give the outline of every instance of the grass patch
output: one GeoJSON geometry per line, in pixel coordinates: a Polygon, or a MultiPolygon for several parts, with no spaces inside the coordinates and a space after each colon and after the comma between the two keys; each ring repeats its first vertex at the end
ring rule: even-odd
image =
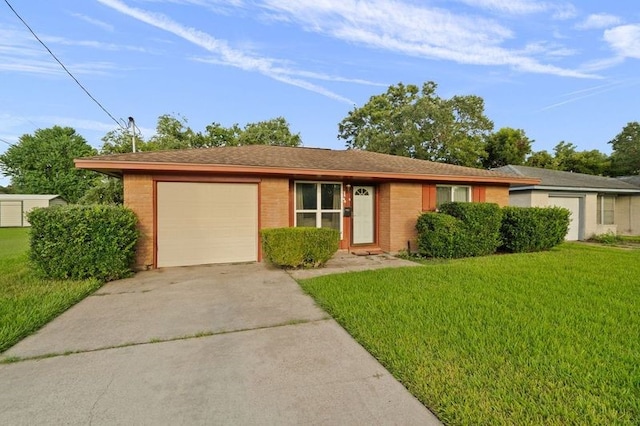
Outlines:
{"type": "Polygon", "coordinates": [[[95,280],[70,281],[46,280],[38,277],[33,273],[29,265],[28,254],[28,228],[0,228],[0,352],[4,351],[28,335],[32,333],[76,303],[100,287],[101,283],[95,280]]]}
{"type": "Polygon", "coordinates": [[[442,264],[325,276],[301,281],[302,287],[339,322],[420,400],[447,424],[640,424],[640,251],[566,243],[548,252],[494,256],[450,261],[442,264]]]}

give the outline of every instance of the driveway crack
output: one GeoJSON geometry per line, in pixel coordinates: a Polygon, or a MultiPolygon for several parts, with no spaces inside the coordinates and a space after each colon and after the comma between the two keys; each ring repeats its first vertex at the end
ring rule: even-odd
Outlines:
{"type": "Polygon", "coordinates": [[[96,399],[93,404],[90,410],[89,415],[89,425],[91,425],[93,420],[94,415],[94,411],[98,403],[104,396],[107,393],[115,378],[115,374],[112,374],[109,382],[105,387],[101,393],[96,399]]]}

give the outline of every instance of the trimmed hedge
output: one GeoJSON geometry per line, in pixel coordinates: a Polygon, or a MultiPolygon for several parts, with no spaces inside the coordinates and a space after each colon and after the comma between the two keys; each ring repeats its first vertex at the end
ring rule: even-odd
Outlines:
{"type": "Polygon", "coordinates": [[[264,229],[260,231],[262,242],[263,255],[269,262],[277,266],[294,268],[301,267],[318,267],[324,264],[335,254],[339,247],[340,232],[334,229],[303,227],[292,227],[290,228],[278,228],[264,229]]]}
{"type": "Polygon", "coordinates": [[[440,210],[443,214],[447,214],[461,220],[466,231],[465,237],[460,243],[464,245],[461,250],[466,253],[466,256],[482,256],[495,253],[501,244],[501,236],[500,232],[502,219],[502,210],[496,203],[481,203],[451,202],[440,205],[440,210]]]}
{"type": "Polygon", "coordinates": [[[563,242],[570,226],[570,210],[559,207],[510,207],[503,208],[503,218],[501,230],[503,243],[502,250],[510,252],[530,252],[547,250],[563,242]]]}
{"type": "Polygon", "coordinates": [[[136,228],[137,218],[132,211],[120,206],[94,205],[85,206],[77,205],[68,205],[34,209],[27,215],[32,227],[30,234],[30,257],[37,271],[45,277],[56,279],[81,279],[94,278],[104,281],[114,280],[131,275],[138,233],[136,228]]]}
{"type": "Polygon", "coordinates": [[[416,227],[418,233],[418,237],[417,241],[419,254],[424,257],[443,258],[453,258],[462,257],[462,255],[457,249],[459,241],[464,238],[464,232],[462,222],[458,219],[452,216],[444,214],[432,212],[427,212],[419,216],[416,227]]]}
{"type": "Polygon", "coordinates": [[[491,203],[469,203],[454,202],[443,204],[440,208],[440,213],[424,213],[419,217],[416,227],[418,231],[418,246],[420,254],[427,257],[450,258],[481,256],[494,253],[501,244],[500,235],[500,230],[502,214],[499,205],[491,203]]]}

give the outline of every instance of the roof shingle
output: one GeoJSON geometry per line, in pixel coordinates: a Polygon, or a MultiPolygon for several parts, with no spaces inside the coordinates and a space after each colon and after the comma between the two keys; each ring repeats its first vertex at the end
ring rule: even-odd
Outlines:
{"type": "Polygon", "coordinates": [[[556,187],[582,189],[625,190],[640,190],[639,187],[615,178],[591,175],[585,174],[523,166],[508,165],[493,170],[514,174],[516,176],[535,178],[541,179],[539,186],[550,187],[556,187]]]}
{"type": "Polygon", "coordinates": [[[333,171],[402,174],[435,175],[510,178],[515,176],[504,172],[472,168],[448,164],[358,150],[335,150],[315,148],[288,147],[257,145],[242,146],[132,153],[97,156],[76,160],[80,167],[101,169],[100,164],[118,163],[123,170],[134,169],[136,164],[179,164],[237,166],[264,168],[285,169],[293,171],[303,170],[333,171]]]}

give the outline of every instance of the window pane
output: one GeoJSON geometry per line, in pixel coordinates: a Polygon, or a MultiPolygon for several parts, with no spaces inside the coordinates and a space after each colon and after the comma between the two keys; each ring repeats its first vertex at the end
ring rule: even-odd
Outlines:
{"type": "Polygon", "coordinates": [[[296,183],[296,210],[317,210],[317,189],[316,184],[312,183],[296,183]]]}
{"type": "Polygon", "coordinates": [[[341,185],[337,184],[321,184],[321,209],[326,210],[339,210],[341,203],[341,185]]]}
{"type": "Polygon", "coordinates": [[[597,224],[603,224],[602,211],[603,198],[602,196],[598,196],[597,199],[597,224]]]}
{"type": "Polygon", "coordinates": [[[341,213],[338,212],[334,213],[322,213],[322,227],[325,228],[331,228],[335,229],[339,231],[340,229],[340,214],[341,213]]]}
{"type": "Polygon", "coordinates": [[[467,187],[454,187],[454,201],[459,202],[468,202],[469,200],[468,191],[469,193],[469,188],[467,187]]]}
{"type": "Polygon", "coordinates": [[[451,187],[437,187],[436,190],[436,206],[439,206],[444,203],[447,202],[451,201],[451,187]]]}
{"type": "Polygon", "coordinates": [[[297,213],[296,216],[296,226],[299,227],[315,227],[317,226],[316,221],[316,213],[297,213]]]}
{"type": "Polygon", "coordinates": [[[609,225],[614,224],[614,212],[615,198],[611,196],[602,196],[603,206],[603,224],[609,225]]]}

